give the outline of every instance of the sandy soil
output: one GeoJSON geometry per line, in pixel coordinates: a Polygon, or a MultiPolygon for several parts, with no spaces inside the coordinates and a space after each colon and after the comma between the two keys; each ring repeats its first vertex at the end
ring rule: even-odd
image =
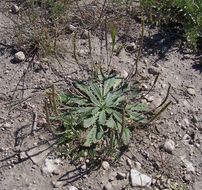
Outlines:
{"type": "MultiPolygon", "coordinates": [[[[187,49],[179,46],[177,37],[170,33],[157,30],[146,27],[143,52],[139,65],[139,72],[146,78],[144,88],[150,88],[155,78],[155,72],[159,72],[160,74],[157,84],[145,101],[150,102],[156,106],[166,97],[168,87],[171,83],[171,89],[169,97],[173,104],[154,122],[144,129],[136,129],[128,151],[124,153],[118,164],[112,165],[106,170],[102,168],[95,171],[88,171],[88,168],[81,171],[80,165],[74,165],[67,159],[58,157],[56,140],[50,130],[43,126],[44,119],[43,104],[46,90],[54,83],[57,89],[66,89],[68,78],[79,79],[84,79],[88,77],[87,71],[80,71],[70,54],[66,55],[65,60],[61,60],[63,67],[62,69],[54,58],[47,61],[41,61],[35,64],[34,68],[27,70],[29,63],[27,62],[16,64],[10,63],[13,58],[12,47],[7,47],[0,45],[0,139],[0,189],[5,190],[23,190],[70,189],[71,185],[84,190],[91,189],[96,190],[103,189],[109,182],[115,190],[128,189],[139,189],[131,187],[127,176],[131,168],[137,168],[142,172],[153,178],[155,183],[148,189],[170,189],[177,190],[190,189],[198,190],[202,189],[202,87],[201,83],[202,79],[202,69],[199,65],[199,60],[187,49]],[[166,139],[172,139],[175,143],[175,150],[170,154],[161,149],[166,139]],[[46,172],[46,165],[49,160],[54,162],[55,170],[51,172],[46,172]],[[32,134],[33,119],[37,112],[37,130],[32,134]],[[112,179],[119,172],[126,174],[125,179],[112,179]],[[39,68],[40,63],[45,68],[44,70],[39,68]],[[150,36],[147,34],[150,30],[150,36]]],[[[129,52],[123,49],[119,55],[114,57],[112,62],[113,66],[118,72],[129,71],[135,59],[135,52],[129,52]]],[[[5,44],[12,44],[3,27],[13,25],[5,15],[7,10],[1,9],[2,5],[0,3],[0,26],[1,30],[0,41],[5,44]]],[[[125,36],[120,33],[121,43],[128,43],[136,40],[139,24],[131,25],[129,33],[125,36]]],[[[80,54],[80,61],[87,64],[92,61],[85,52],[87,49],[87,40],[82,39],[78,39],[79,49],[82,50],[80,54]]],[[[99,58],[99,42],[98,37],[92,35],[92,42],[95,60],[99,58]]],[[[62,43],[63,47],[71,48],[70,46],[71,34],[62,43]]]]}

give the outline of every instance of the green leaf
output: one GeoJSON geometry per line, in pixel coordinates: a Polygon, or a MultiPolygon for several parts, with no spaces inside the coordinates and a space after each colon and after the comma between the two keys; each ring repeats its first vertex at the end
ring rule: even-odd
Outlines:
{"type": "Polygon", "coordinates": [[[84,144],[85,147],[89,147],[96,141],[96,137],[97,129],[95,125],[93,127],[87,135],[86,140],[84,144]]]}
{"type": "Polygon", "coordinates": [[[94,107],[78,107],[80,108],[76,108],[76,112],[79,113],[91,113],[93,111],[94,107]]]}
{"type": "Polygon", "coordinates": [[[115,44],[117,33],[117,31],[115,27],[114,26],[111,28],[111,32],[112,44],[112,53],[114,50],[115,44]]]}
{"type": "Polygon", "coordinates": [[[120,134],[122,130],[122,126],[121,123],[117,122],[116,124],[116,128],[117,128],[119,134],[120,134]]]}
{"type": "Polygon", "coordinates": [[[94,116],[84,120],[83,123],[83,127],[86,128],[87,128],[95,124],[98,116],[97,114],[94,116]]]}
{"type": "Polygon", "coordinates": [[[99,115],[99,124],[104,125],[106,121],[106,115],[105,110],[102,110],[99,115]]]}
{"type": "Polygon", "coordinates": [[[126,110],[137,111],[137,112],[148,111],[148,106],[146,104],[142,103],[140,103],[133,105],[134,104],[128,105],[126,106],[126,110]]]}
{"type": "Polygon", "coordinates": [[[119,98],[120,97],[113,94],[114,93],[109,92],[106,97],[105,99],[105,103],[107,107],[109,107],[113,105],[115,101],[115,100],[119,98]]]}
{"type": "Polygon", "coordinates": [[[86,86],[82,84],[76,83],[76,87],[82,92],[86,93],[87,88],[86,87],[86,86]]]}
{"type": "Polygon", "coordinates": [[[115,118],[118,122],[122,123],[122,114],[121,113],[114,110],[113,113],[113,114],[115,118]]]}
{"type": "Polygon", "coordinates": [[[101,125],[99,130],[97,130],[96,137],[97,141],[101,140],[104,134],[103,127],[102,129],[101,125]]]}
{"type": "Polygon", "coordinates": [[[98,107],[94,107],[94,109],[92,111],[92,115],[95,115],[99,112],[100,108],[98,107]]]}
{"type": "Polygon", "coordinates": [[[99,100],[101,100],[101,90],[97,84],[96,83],[92,83],[91,82],[90,87],[95,95],[96,95],[99,100]]]}
{"type": "Polygon", "coordinates": [[[114,110],[110,108],[106,108],[105,110],[110,116],[112,114],[114,110]]]}
{"type": "Polygon", "coordinates": [[[114,80],[116,79],[112,78],[108,78],[104,83],[104,96],[107,95],[107,94],[113,86],[114,84],[114,80]]]}
{"type": "Polygon", "coordinates": [[[143,118],[142,114],[135,112],[130,112],[132,111],[128,112],[129,115],[131,119],[136,120],[134,121],[139,121],[144,119],[144,116],[143,118]]]}
{"type": "Polygon", "coordinates": [[[117,106],[125,100],[125,97],[123,96],[118,97],[117,100],[112,104],[116,106],[117,106]]]}
{"type": "Polygon", "coordinates": [[[107,122],[106,121],[106,126],[110,128],[114,128],[116,124],[112,116],[111,116],[107,122]]]}
{"type": "Polygon", "coordinates": [[[86,89],[86,93],[89,97],[93,104],[97,105],[98,107],[100,104],[100,103],[94,94],[92,93],[90,88],[89,87],[87,91],[86,89]]]}
{"type": "Polygon", "coordinates": [[[66,103],[67,102],[69,98],[66,93],[62,92],[59,96],[60,102],[62,103],[66,103]]]}
{"type": "Polygon", "coordinates": [[[130,140],[130,130],[128,128],[124,128],[123,131],[122,138],[124,145],[128,145],[130,140]]]}
{"type": "Polygon", "coordinates": [[[74,97],[70,98],[68,103],[74,103],[79,105],[80,106],[87,105],[88,103],[88,101],[87,100],[83,98],[76,97],[72,98],[74,97]]]}

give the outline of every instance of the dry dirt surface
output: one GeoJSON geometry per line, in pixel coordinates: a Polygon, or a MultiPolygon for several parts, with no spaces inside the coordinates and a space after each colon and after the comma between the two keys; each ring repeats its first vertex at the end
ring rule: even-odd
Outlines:
{"type": "MultiPolygon", "coordinates": [[[[45,116],[43,110],[44,98],[47,90],[54,84],[58,90],[67,88],[69,79],[87,79],[88,71],[81,71],[75,63],[71,55],[66,55],[65,59],[61,60],[63,67],[54,59],[39,61],[30,69],[30,62],[12,63],[13,55],[13,46],[6,46],[13,43],[8,37],[4,27],[8,28],[12,23],[6,15],[10,15],[1,1],[0,9],[0,108],[0,190],[67,190],[89,190],[99,190],[104,189],[108,190],[137,189],[174,190],[202,190],[202,70],[198,58],[187,49],[181,47],[176,43],[177,37],[172,33],[146,27],[143,49],[139,64],[139,72],[145,79],[143,86],[146,90],[152,86],[157,74],[159,74],[159,78],[153,90],[143,101],[157,106],[165,99],[169,86],[171,85],[169,96],[172,103],[166,111],[154,122],[143,129],[135,129],[128,149],[116,164],[104,161],[99,169],[93,171],[88,166],[88,160],[81,160],[79,165],[72,164],[70,159],[59,156],[55,137],[48,128],[44,126],[45,116]],[[146,187],[132,187],[130,176],[133,169],[138,171],[151,179],[151,184],[146,187]]],[[[136,41],[138,28],[140,28],[140,24],[133,24],[127,35],[120,34],[121,38],[120,43],[125,43],[127,48],[123,49],[118,56],[114,56],[112,61],[113,67],[116,71],[122,74],[129,71],[135,59],[135,45],[130,43],[136,41]]],[[[81,62],[87,64],[91,62],[88,56],[87,39],[78,39],[81,62]]],[[[93,35],[92,42],[95,58],[99,59],[99,41],[97,36],[93,35]]],[[[70,48],[71,34],[63,40],[63,47],[70,48]]]]}

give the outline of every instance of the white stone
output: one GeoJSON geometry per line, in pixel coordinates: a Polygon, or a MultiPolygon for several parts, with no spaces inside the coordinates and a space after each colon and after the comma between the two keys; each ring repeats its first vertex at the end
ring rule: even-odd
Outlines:
{"type": "Polygon", "coordinates": [[[169,139],[167,139],[164,144],[163,147],[166,152],[171,153],[172,153],[172,152],[175,148],[175,144],[173,140],[169,139]]]}
{"type": "Polygon", "coordinates": [[[193,96],[197,94],[196,93],[194,89],[192,88],[188,88],[187,90],[188,94],[193,96]]]}
{"type": "Polygon", "coordinates": [[[23,160],[27,158],[28,158],[28,157],[25,152],[20,152],[20,159],[23,160]]]}
{"type": "Polygon", "coordinates": [[[58,181],[56,182],[52,182],[53,186],[56,188],[62,187],[63,185],[63,183],[58,181]]]}
{"type": "Polygon", "coordinates": [[[128,76],[128,72],[124,70],[121,71],[121,75],[123,78],[127,78],[128,76]]]}
{"type": "Polygon", "coordinates": [[[78,190],[78,188],[74,186],[70,186],[69,185],[68,190],[78,190]]]}
{"type": "Polygon", "coordinates": [[[131,169],[130,174],[131,185],[134,187],[149,187],[151,185],[152,179],[151,177],[150,179],[150,177],[146,175],[141,173],[138,171],[134,169],[131,169]]]}
{"type": "Polygon", "coordinates": [[[147,101],[150,102],[154,101],[155,97],[154,99],[154,96],[149,96],[148,98],[147,96],[147,101]]]}
{"type": "Polygon", "coordinates": [[[103,189],[106,190],[113,190],[113,187],[111,183],[107,183],[104,187],[103,189]]]}
{"type": "Polygon", "coordinates": [[[87,168],[86,164],[82,164],[84,165],[81,165],[81,169],[84,170],[88,169],[87,168]]]}
{"type": "Polygon", "coordinates": [[[42,168],[42,172],[46,174],[52,174],[56,169],[57,171],[57,167],[55,163],[54,164],[54,160],[50,159],[45,159],[44,166],[42,168]]]}
{"type": "Polygon", "coordinates": [[[15,61],[20,62],[25,60],[25,55],[22,51],[18,51],[20,52],[15,53],[14,57],[15,61]]]}
{"type": "Polygon", "coordinates": [[[104,170],[108,170],[110,167],[109,163],[107,161],[103,161],[102,164],[102,166],[104,170]]]}
{"type": "Polygon", "coordinates": [[[188,161],[187,159],[183,159],[183,162],[186,168],[187,172],[190,172],[195,173],[195,167],[194,167],[192,162],[188,161]]]}

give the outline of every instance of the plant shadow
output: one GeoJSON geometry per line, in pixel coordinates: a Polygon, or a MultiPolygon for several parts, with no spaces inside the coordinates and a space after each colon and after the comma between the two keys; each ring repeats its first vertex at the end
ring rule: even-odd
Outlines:
{"type": "Polygon", "coordinates": [[[164,59],[168,53],[170,53],[177,50],[173,50],[173,47],[176,47],[176,43],[179,42],[180,42],[179,47],[178,45],[177,51],[181,52],[182,54],[183,50],[182,43],[181,43],[184,38],[182,35],[181,30],[177,29],[173,29],[172,31],[165,28],[161,28],[158,32],[150,36],[145,36],[143,40],[143,50],[142,52],[143,56],[156,55],[157,55],[157,58],[155,62],[157,62],[160,60],[164,59]]]}

